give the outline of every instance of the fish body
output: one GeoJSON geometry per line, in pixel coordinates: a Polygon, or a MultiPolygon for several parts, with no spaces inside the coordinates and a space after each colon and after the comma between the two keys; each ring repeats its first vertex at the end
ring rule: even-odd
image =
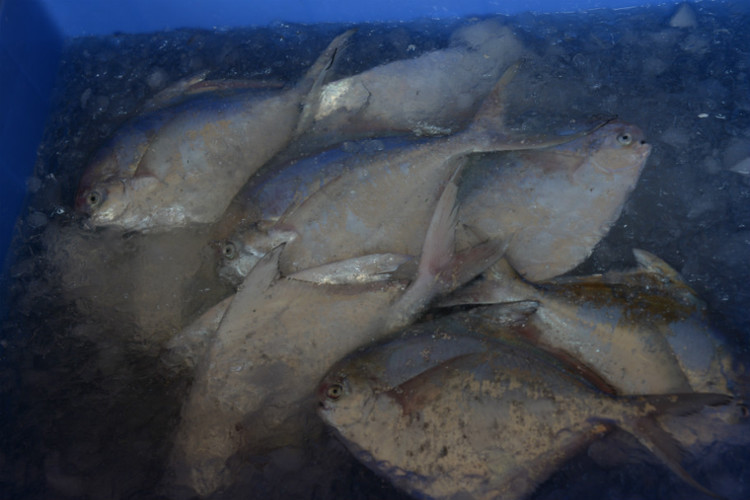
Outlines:
{"type": "Polygon", "coordinates": [[[699,410],[705,405],[726,404],[730,397],[714,394],[614,397],[602,393],[558,364],[555,359],[528,345],[486,340],[477,343],[475,337],[443,336],[428,333],[410,339],[410,353],[421,343],[423,358],[415,363],[421,367],[400,376],[382,365],[383,361],[402,351],[384,344],[356,353],[333,367],[318,388],[319,414],[337,433],[358,459],[387,477],[396,485],[419,497],[450,499],[464,498],[517,500],[527,496],[545,479],[583,447],[617,426],[632,433],[648,448],[658,453],[673,470],[696,486],[671,453],[658,446],[670,440],[652,417],[664,412],[688,413],[699,410]],[[458,355],[447,360],[440,356],[429,362],[433,347],[445,343],[438,351],[444,354],[454,343],[458,355]],[[377,373],[389,373],[390,377],[379,378],[377,373]]]}
{"type": "MultiPolygon", "coordinates": [[[[522,280],[507,262],[500,262],[487,272],[484,280],[473,284],[448,301],[452,303],[504,303],[528,300],[537,303],[536,311],[528,316],[529,334],[534,342],[550,349],[563,351],[596,372],[621,394],[653,394],[693,391],[732,392],[732,361],[721,338],[711,327],[705,316],[705,306],[672,268],[649,252],[635,250],[640,266],[633,270],[586,277],[572,277],[535,284],[522,280]]],[[[500,305],[496,311],[501,314],[504,306],[500,305]]]]}
{"type": "Polygon", "coordinates": [[[351,34],[346,32],[335,39],[323,53],[303,79],[292,89],[274,92],[239,92],[223,97],[205,93],[176,104],[151,111],[122,128],[97,155],[81,180],[75,203],[77,210],[88,215],[93,226],[113,226],[128,230],[149,230],[216,221],[248,178],[311,123],[312,107],[308,101],[316,99],[326,73],[334,56],[351,34]]]}
{"type": "Polygon", "coordinates": [[[589,135],[548,149],[505,152],[479,156],[467,167],[459,195],[461,200],[460,221],[482,234],[492,237],[501,236],[511,243],[505,257],[521,275],[532,281],[548,279],[569,271],[585,260],[618,217],[630,192],[634,189],[651,150],[639,128],[620,121],[613,121],[589,135]]]}

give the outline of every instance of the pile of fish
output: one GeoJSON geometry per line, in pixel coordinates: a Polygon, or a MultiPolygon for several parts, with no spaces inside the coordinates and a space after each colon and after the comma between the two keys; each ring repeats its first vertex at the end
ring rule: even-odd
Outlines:
{"type": "Polygon", "coordinates": [[[618,216],[651,151],[637,126],[609,118],[594,118],[563,135],[522,133],[508,126],[506,98],[524,52],[508,28],[486,21],[467,43],[330,82],[337,56],[352,42],[352,30],[335,38],[299,82],[288,88],[259,88],[252,82],[209,81],[201,74],[162,91],[98,153],[81,180],[75,206],[89,226],[165,235],[185,226],[207,227],[206,242],[220,253],[219,276],[237,289],[164,344],[163,363],[189,372],[193,382],[182,409],[163,492],[171,498],[211,497],[227,491],[250,469],[261,472],[285,450],[302,450],[324,437],[327,424],[358,459],[418,498],[524,498],[574,454],[604,441],[635,450],[642,446],[693,487],[712,495],[681,466],[682,448],[697,453],[718,440],[737,440],[744,410],[733,389],[733,360],[705,320],[705,306],[678,274],[656,256],[634,248],[638,268],[585,277],[560,277],[584,261],[618,216]]]}

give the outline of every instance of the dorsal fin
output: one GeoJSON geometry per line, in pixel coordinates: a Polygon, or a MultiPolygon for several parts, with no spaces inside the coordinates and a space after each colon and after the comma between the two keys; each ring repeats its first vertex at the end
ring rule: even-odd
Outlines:
{"type": "Polygon", "coordinates": [[[465,143],[472,152],[481,152],[504,151],[534,149],[544,148],[566,143],[587,135],[611,121],[613,117],[594,117],[593,125],[579,132],[567,135],[521,135],[510,133],[505,121],[506,111],[506,97],[509,85],[517,73],[521,65],[521,61],[517,61],[507,69],[481,104],[473,119],[465,131],[455,136],[457,141],[465,143]]]}
{"type": "Polygon", "coordinates": [[[348,30],[335,38],[321,54],[300,82],[297,87],[304,95],[301,103],[302,109],[294,136],[297,137],[307,131],[312,124],[317,113],[320,103],[320,95],[327,78],[332,73],[332,69],[339,51],[343,49],[351,36],[356,32],[356,28],[348,30]]]}
{"type": "Polygon", "coordinates": [[[645,250],[633,248],[632,251],[638,265],[639,269],[659,275],[673,282],[682,284],[688,286],[680,274],[673,268],[663,260],[654,254],[645,250]]]}

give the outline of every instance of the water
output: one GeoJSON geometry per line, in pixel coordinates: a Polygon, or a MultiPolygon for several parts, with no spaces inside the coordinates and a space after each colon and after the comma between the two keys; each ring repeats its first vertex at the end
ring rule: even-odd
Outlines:
{"type": "MultiPolygon", "coordinates": [[[[206,231],[177,231],[164,236],[81,231],[69,218],[77,182],[91,154],[150,96],[175,80],[209,69],[211,78],[242,78],[294,82],[342,26],[278,25],[259,30],[189,31],[74,39],[66,45],[59,86],[29,190],[31,195],[12,250],[16,256],[5,285],[12,310],[2,323],[0,497],[26,499],[155,498],[189,376],[166,369],[157,358],[164,342],[230,290],[214,277],[215,254],[206,247],[206,231]]],[[[739,358],[749,360],[750,306],[750,179],[747,166],[750,153],[750,13],[724,2],[696,4],[696,26],[679,28],[669,26],[672,6],[558,15],[522,15],[506,18],[519,39],[540,58],[520,72],[524,84],[513,96],[513,125],[522,127],[609,112],[641,127],[654,148],[638,185],[614,228],[576,273],[591,273],[632,265],[631,247],[648,249],[674,266],[707,302],[713,323],[721,330],[739,358]]],[[[297,461],[306,467],[270,471],[257,489],[257,498],[407,498],[350,459],[341,445],[331,439],[297,461]]],[[[605,468],[584,455],[574,460],[540,488],[533,498],[671,499],[703,498],[661,467],[638,461],[605,468]]],[[[411,57],[446,46],[451,32],[464,22],[427,22],[362,26],[336,69],[345,76],[384,62],[411,57]]],[[[750,450],[719,444],[702,457],[687,457],[688,470],[730,499],[750,497],[744,478],[750,477],[750,450]]],[[[240,484],[223,497],[245,497],[247,485],[240,484]]]]}

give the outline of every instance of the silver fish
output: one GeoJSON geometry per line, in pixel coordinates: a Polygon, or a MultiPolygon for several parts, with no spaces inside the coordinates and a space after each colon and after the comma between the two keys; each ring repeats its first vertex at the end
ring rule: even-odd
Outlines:
{"type": "Polygon", "coordinates": [[[521,279],[504,259],[485,274],[485,279],[457,292],[445,301],[445,305],[533,301],[538,305],[535,311],[527,320],[534,330],[533,341],[548,348],[564,351],[596,372],[621,394],[656,394],[692,390],[731,393],[733,362],[718,332],[712,329],[705,315],[705,305],[681,278],[678,273],[659,258],[643,250],[633,250],[639,265],[635,270],[583,277],[572,277],[536,284],[521,279]]]}
{"type": "MultiPolygon", "coordinates": [[[[275,447],[303,442],[306,433],[312,432],[307,421],[315,419],[304,410],[314,393],[317,381],[337,359],[360,345],[381,337],[412,322],[434,296],[455,288],[483,270],[499,257],[503,247],[495,241],[482,244],[467,253],[454,255],[455,199],[457,187],[452,180],[446,187],[435,209],[416,276],[408,287],[398,280],[370,283],[331,285],[298,280],[293,276],[278,279],[278,259],[285,249],[279,247],[259,261],[232,300],[196,369],[195,381],[183,409],[172,456],[173,486],[182,485],[203,496],[232,481],[232,473],[226,461],[239,451],[256,454],[275,447]]],[[[385,258],[385,266],[391,266],[391,259],[385,258]]]]}
{"type": "Polygon", "coordinates": [[[680,454],[654,417],[665,414],[680,415],[701,410],[706,405],[726,405],[732,398],[719,394],[679,394],[663,396],[612,397],[596,390],[545,353],[525,345],[486,340],[477,344],[475,337],[443,336],[430,332],[409,340],[411,354],[421,343],[422,353],[416,360],[421,369],[407,371],[399,378],[397,370],[389,370],[382,365],[400,350],[385,344],[355,354],[334,366],[318,387],[319,414],[362,462],[389,478],[395,485],[418,496],[439,499],[465,498],[517,500],[526,497],[545,479],[584,446],[616,427],[630,432],[680,477],[703,492],[711,493],[692,479],[680,464],[680,454]],[[442,354],[451,350],[451,343],[457,348],[457,355],[446,360],[442,354]],[[431,363],[432,349],[442,342],[438,357],[431,363]],[[378,373],[388,373],[391,377],[379,378],[378,373]]]}
{"type": "Polygon", "coordinates": [[[173,227],[193,223],[210,223],[217,220],[249,177],[312,123],[316,99],[334,57],[352,34],[351,30],[336,38],[321,55],[301,81],[292,89],[270,93],[240,92],[223,97],[205,93],[174,106],[162,108],[144,115],[122,128],[97,155],[82,177],[75,203],[77,211],[88,214],[90,224],[97,226],[114,226],[128,230],[142,230],[173,227]]]}
{"type": "Polygon", "coordinates": [[[567,272],[585,260],[618,217],[630,192],[634,189],[651,150],[639,127],[614,120],[588,136],[545,150],[521,151],[487,155],[468,167],[462,182],[460,221],[486,236],[501,237],[510,242],[506,258],[521,275],[532,281],[548,279],[567,272]]]}
{"type": "Polygon", "coordinates": [[[318,140],[328,131],[345,131],[351,137],[372,136],[373,131],[387,131],[413,134],[419,136],[444,135],[457,131],[471,118],[478,105],[491,89],[505,66],[528,55],[509,27],[503,26],[496,20],[485,20],[464,27],[453,33],[451,47],[427,53],[416,58],[396,61],[375,67],[362,73],[333,82],[324,87],[310,134],[318,140]]]}

